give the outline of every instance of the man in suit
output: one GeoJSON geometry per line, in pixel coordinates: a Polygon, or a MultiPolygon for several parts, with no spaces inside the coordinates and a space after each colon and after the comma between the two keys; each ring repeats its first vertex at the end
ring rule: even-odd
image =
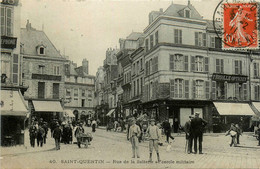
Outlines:
{"type": "Polygon", "coordinates": [[[207,122],[203,119],[199,117],[199,113],[197,111],[195,114],[195,118],[191,120],[191,131],[194,141],[194,153],[197,154],[197,141],[199,138],[199,154],[203,154],[202,152],[202,148],[203,132],[204,128],[207,124],[207,122]]]}
{"type": "Polygon", "coordinates": [[[193,116],[189,116],[190,119],[185,123],[184,130],[186,134],[186,140],[188,143],[188,154],[192,153],[192,149],[193,137],[191,131],[191,121],[193,118],[193,116]]]}
{"type": "Polygon", "coordinates": [[[169,144],[169,139],[170,137],[173,141],[175,139],[173,138],[175,137],[171,136],[171,126],[168,119],[167,119],[163,122],[162,126],[164,130],[164,132],[166,136],[166,140],[169,144]]]}

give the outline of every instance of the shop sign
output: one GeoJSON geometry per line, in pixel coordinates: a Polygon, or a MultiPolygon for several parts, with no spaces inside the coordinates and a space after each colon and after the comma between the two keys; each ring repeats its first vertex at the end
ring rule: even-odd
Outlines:
{"type": "Polygon", "coordinates": [[[1,48],[13,49],[16,48],[17,38],[5,36],[1,36],[1,48]]]}
{"type": "Polygon", "coordinates": [[[16,6],[18,5],[19,1],[20,0],[1,0],[1,4],[11,5],[16,6]]]}
{"type": "Polygon", "coordinates": [[[226,81],[230,83],[246,83],[248,79],[248,76],[235,75],[219,74],[215,74],[215,72],[212,76],[212,80],[215,81],[224,81],[222,82],[226,81]]]}

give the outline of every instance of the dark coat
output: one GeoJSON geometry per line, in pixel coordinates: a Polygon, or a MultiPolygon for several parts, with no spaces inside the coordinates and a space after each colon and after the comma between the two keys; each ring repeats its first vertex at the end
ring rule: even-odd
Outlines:
{"type": "Polygon", "coordinates": [[[29,129],[29,136],[32,137],[36,137],[37,135],[37,130],[36,126],[32,125],[29,129]]]}
{"type": "Polygon", "coordinates": [[[62,131],[61,131],[60,127],[56,127],[53,132],[53,138],[56,139],[60,139],[62,135],[62,131]]]}
{"type": "Polygon", "coordinates": [[[204,128],[207,124],[207,123],[204,119],[197,117],[195,117],[195,118],[191,120],[191,133],[196,136],[201,135],[203,133],[204,129],[204,128]]]}
{"type": "Polygon", "coordinates": [[[190,120],[186,122],[184,126],[184,129],[185,133],[190,133],[191,131],[191,121],[190,120]]]}
{"type": "Polygon", "coordinates": [[[171,126],[169,122],[168,121],[164,121],[166,122],[163,122],[162,126],[164,130],[165,133],[167,133],[171,132],[171,126]]]}

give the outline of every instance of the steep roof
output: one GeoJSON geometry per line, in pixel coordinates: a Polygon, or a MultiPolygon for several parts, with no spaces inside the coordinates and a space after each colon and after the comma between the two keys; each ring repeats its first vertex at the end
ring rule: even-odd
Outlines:
{"type": "Polygon", "coordinates": [[[36,48],[40,45],[43,45],[45,48],[46,46],[45,52],[45,56],[50,57],[62,57],[61,55],[52,43],[44,32],[39,30],[31,29],[21,28],[21,42],[23,45],[23,52],[24,54],[33,55],[38,55],[36,48]]]}
{"type": "Polygon", "coordinates": [[[126,39],[129,40],[139,40],[137,39],[143,35],[143,33],[137,32],[136,32],[132,32],[129,36],[128,35],[126,39]]]}
{"type": "Polygon", "coordinates": [[[177,17],[184,17],[184,10],[188,8],[189,8],[191,12],[191,17],[189,18],[193,19],[203,20],[201,19],[203,19],[201,15],[198,12],[191,4],[187,5],[173,4],[171,4],[166,10],[164,13],[164,15],[167,15],[177,17]]]}

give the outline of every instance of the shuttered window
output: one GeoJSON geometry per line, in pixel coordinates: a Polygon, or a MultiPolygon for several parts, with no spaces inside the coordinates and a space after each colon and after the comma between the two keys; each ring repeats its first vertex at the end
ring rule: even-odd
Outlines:
{"type": "Polygon", "coordinates": [[[195,32],[195,46],[202,46],[206,47],[207,45],[206,33],[199,32],[195,32]]]}
{"type": "Polygon", "coordinates": [[[259,77],[259,63],[254,63],[254,77],[259,77]]]}
{"type": "Polygon", "coordinates": [[[184,90],[185,94],[185,98],[189,99],[189,80],[185,80],[185,89],[184,90]]]}
{"type": "Polygon", "coordinates": [[[170,97],[173,98],[174,98],[174,80],[172,78],[170,81],[170,97]]]}
{"type": "Polygon", "coordinates": [[[210,85],[209,81],[205,81],[205,93],[206,99],[210,99],[210,85]]]}
{"type": "Polygon", "coordinates": [[[19,66],[18,61],[18,56],[19,55],[15,54],[13,56],[13,82],[14,84],[18,84],[18,73],[19,67],[18,64],[19,66]]]}
{"type": "Polygon", "coordinates": [[[242,74],[242,61],[240,60],[236,60],[234,61],[235,67],[234,65],[235,70],[235,74],[240,75],[242,74]]]}
{"type": "Polygon", "coordinates": [[[216,81],[212,81],[212,87],[211,96],[213,100],[216,100],[216,81]]]}
{"type": "Polygon", "coordinates": [[[224,59],[216,59],[216,73],[224,73],[224,59]]]}
{"type": "Polygon", "coordinates": [[[178,29],[174,29],[174,43],[177,44],[182,44],[182,30],[178,29]]]}

